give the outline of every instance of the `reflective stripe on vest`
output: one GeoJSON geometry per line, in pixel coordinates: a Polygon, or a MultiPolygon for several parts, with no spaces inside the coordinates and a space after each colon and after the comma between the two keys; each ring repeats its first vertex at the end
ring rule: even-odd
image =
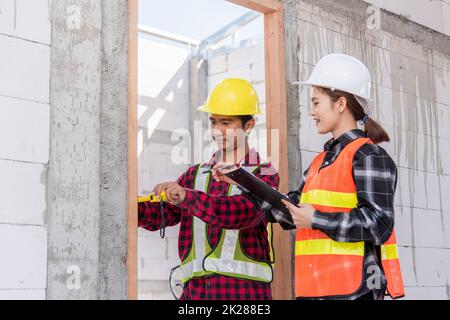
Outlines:
{"type": "Polygon", "coordinates": [[[382,259],[384,260],[397,259],[398,259],[398,252],[396,243],[391,245],[382,245],[381,250],[382,259]]]}
{"type": "MultiPolygon", "coordinates": [[[[193,242],[189,253],[180,266],[181,278],[182,282],[186,282],[193,277],[205,276],[211,274],[203,269],[204,252],[209,252],[211,249],[207,240],[207,228],[205,223],[200,219],[194,216],[193,215],[191,221],[193,242]],[[202,253],[202,254],[197,254],[197,252],[202,253]]],[[[194,189],[205,192],[206,194],[211,176],[210,174],[199,174],[202,168],[198,167],[194,183],[194,189]]]]}
{"type": "Polygon", "coordinates": [[[349,254],[359,256],[364,256],[364,247],[359,243],[337,242],[330,239],[315,239],[309,240],[296,241],[295,250],[295,254],[299,256],[304,255],[326,255],[330,254],[339,255],[347,255],[349,254]]]}
{"type": "MultiPolygon", "coordinates": [[[[211,249],[207,239],[207,224],[197,217],[193,217],[192,222],[194,240],[188,256],[182,263],[180,267],[183,283],[194,277],[199,277],[217,273],[229,276],[264,282],[272,282],[272,268],[270,263],[257,261],[246,256],[241,248],[239,239],[240,231],[236,230],[222,229],[221,237],[216,248],[211,249]]],[[[203,174],[199,166],[195,181],[195,189],[207,193],[210,177],[210,173],[203,174]]],[[[237,195],[242,193],[237,186],[231,185],[227,195],[237,195]]],[[[250,172],[255,171],[258,167],[245,166],[241,167],[250,172]]]]}
{"type": "Polygon", "coordinates": [[[394,229],[390,237],[381,247],[381,251],[382,267],[384,272],[387,279],[387,289],[389,294],[392,298],[396,298],[401,297],[405,295],[404,288],[401,271],[395,232],[394,229]]]}
{"type": "Polygon", "coordinates": [[[356,207],[357,203],[357,197],[356,193],[335,192],[327,190],[315,190],[311,190],[301,194],[301,203],[311,203],[313,202],[317,205],[333,207],[346,208],[352,208],[356,207]]]}
{"type": "MultiPolygon", "coordinates": [[[[364,254],[365,246],[364,242],[337,242],[331,239],[324,233],[318,230],[308,229],[297,230],[295,253],[295,291],[297,297],[314,297],[345,296],[355,293],[360,287],[362,283],[364,254]]],[[[359,148],[366,143],[372,143],[366,138],[360,138],[353,141],[346,146],[330,166],[321,168],[325,155],[325,151],[318,155],[311,164],[299,202],[312,204],[316,210],[329,213],[340,212],[350,213],[353,208],[357,207],[357,192],[352,173],[353,159],[359,148]]],[[[389,284],[398,284],[398,278],[402,277],[399,269],[392,263],[387,264],[383,263],[388,257],[398,262],[396,253],[397,249],[395,241],[388,245],[380,247],[384,257],[382,263],[388,283],[388,289],[391,296],[396,297],[389,288],[389,284]],[[394,279],[389,275],[393,273],[397,276],[394,279]]],[[[402,286],[394,285],[398,292],[402,286]]]]}

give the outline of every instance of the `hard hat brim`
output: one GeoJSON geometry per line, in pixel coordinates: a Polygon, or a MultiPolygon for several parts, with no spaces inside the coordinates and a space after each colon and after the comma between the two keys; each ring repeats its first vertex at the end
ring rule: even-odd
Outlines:
{"type": "MultiPolygon", "coordinates": [[[[308,86],[315,86],[329,89],[334,90],[340,90],[340,89],[328,86],[322,84],[318,84],[311,82],[307,81],[300,81],[292,82],[291,84],[303,85],[308,86]]],[[[349,92],[351,94],[367,101],[367,102],[371,102],[373,100],[369,97],[363,97],[357,94],[349,92]]]]}
{"type": "Polygon", "coordinates": [[[250,115],[254,116],[262,114],[261,110],[255,113],[219,113],[216,111],[214,111],[209,108],[205,105],[203,105],[199,107],[198,106],[197,111],[205,112],[205,113],[221,115],[228,116],[239,116],[250,115]]]}
{"type": "Polygon", "coordinates": [[[308,81],[308,80],[304,81],[300,81],[292,82],[292,84],[304,85],[311,86],[317,85],[313,83],[308,81]]]}
{"type": "Polygon", "coordinates": [[[305,84],[308,82],[306,81],[296,81],[294,82],[290,83],[292,84],[305,84]]]}

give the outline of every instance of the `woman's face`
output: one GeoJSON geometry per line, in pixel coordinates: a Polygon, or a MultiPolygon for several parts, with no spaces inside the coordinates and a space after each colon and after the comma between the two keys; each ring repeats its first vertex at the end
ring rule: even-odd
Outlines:
{"type": "Polygon", "coordinates": [[[310,116],[314,119],[315,123],[318,133],[325,134],[331,132],[336,128],[338,124],[340,119],[339,104],[339,99],[337,102],[333,102],[329,96],[324,93],[316,87],[312,87],[312,96],[311,101],[310,116]]]}

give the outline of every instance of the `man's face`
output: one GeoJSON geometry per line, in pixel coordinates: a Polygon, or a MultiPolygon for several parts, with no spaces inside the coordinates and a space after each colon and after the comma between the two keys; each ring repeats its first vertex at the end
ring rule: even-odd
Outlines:
{"type": "Polygon", "coordinates": [[[243,127],[241,119],[239,116],[228,116],[212,114],[211,113],[210,118],[211,132],[213,139],[216,143],[219,149],[224,152],[228,152],[236,150],[238,146],[245,144],[246,131],[249,132],[254,125],[254,121],[253,119],[249,121],[243,127]]]}

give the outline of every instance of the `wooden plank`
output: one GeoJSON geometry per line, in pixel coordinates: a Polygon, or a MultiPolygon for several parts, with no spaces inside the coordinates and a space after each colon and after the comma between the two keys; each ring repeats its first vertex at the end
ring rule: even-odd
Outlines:
{"type": "Polygon", "coordinates": [[[264,14],[278,11],[282,6],[281,2],[277,0],[226,0],[228,1],[236,4],[264,14]]]}
{"type": "Polygon", "coordinates": [[[128,231],[127,248],[127,259],[126,263],[128,274],[128,299],[135,300],[137,299],[137,240],[137,146],[137,48],[138,42],[137,19],[137,13],[138,7],[137,0],[129,0],[128,11],[129,9],[129,15],[128,70],[128,198],[127,227],[128,231]]]}
{"type": "MultiPolygon", "coordinates": [[[[280,177],[280,191],[284,192],[288,192],[287,129],[286,98],[285,49],[284,10],[282,6],[278,11],[264,14],[265,52],[265,71],[266,101],[268,138],[268,154],[279,173],[280,177]]],[[[274,225],[274,236],[273,240],[275,253],[275,270],[274,281],[272,285],[272,291],[274,299],[292,299],[292,284],[291,280],[292,270],[291,263],[292,259],[291,252],[290,232],[283,231],[279,225],[274,225]]]]}

